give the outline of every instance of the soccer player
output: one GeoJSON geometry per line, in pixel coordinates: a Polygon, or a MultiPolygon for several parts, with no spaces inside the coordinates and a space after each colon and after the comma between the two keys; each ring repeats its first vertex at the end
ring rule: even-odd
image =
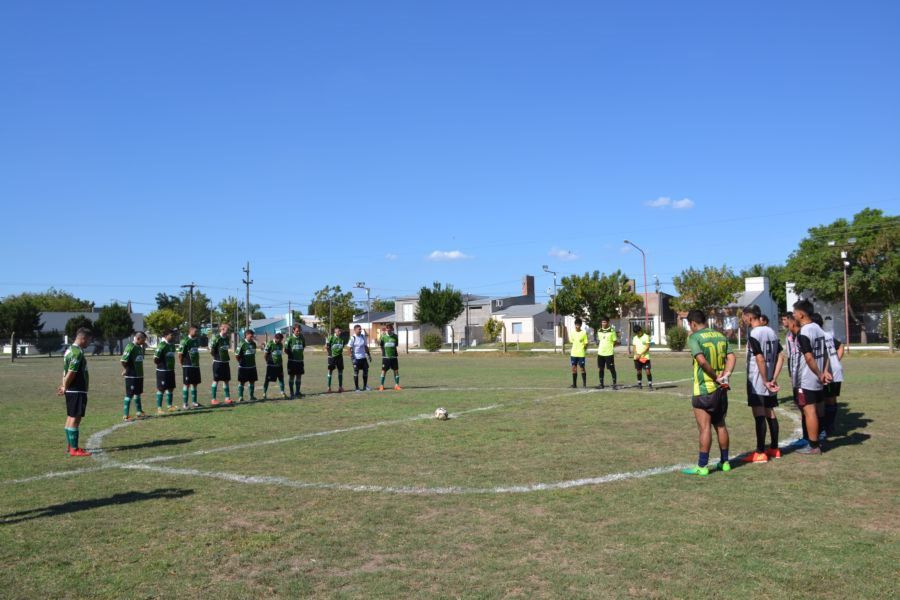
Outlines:
{"type": "MultiPolygon", "coordinates": [[[[804,360],[799,348],[797,338],[801,329],[800,323],[795,318],[793,312],[786,312],[782,317],[782,322],[787,330],[785,338],[785,354],[786,354],[793,398],[796,406],[798,402],[797,392],[800,388],[800,364],[804,360]]],[[[802,442],[807,443],[809,439],[806,424],[806,420],[802,418],[802,409],[801,411],[802,442]]]]}
{"type": "Polygon", "coordinates": [[[795,401],[803,416],[806,426],[809,445],[797,450],[798,454],[815,455],[821,454],[819,439],[819,423],[816,405],[824,400],[823,386],[831,381],[831,376],[826,369],[828,358],[825,342],[824,331],[810,319],[815,309],[809,300],[800,300],[793,305],[794,317],[801,327],[797,339],[798,348],[801,355],[799,362],[799,387],[795,394],[795,401]]]}
{"type": "MultiPolygon", "coordinates": [[[[825,331],[825,341],[829,362],[828,368],[833,380],[823,388],[824,403],[817,405],[817,411],[821,425],[820,437],[824,438],[828,435],[834,435],[834,431],[837,413],[837,398],[840,394],[843,377],[842,359],[844,354],[844,345],[834,336],[833,332],[825,331]]],[[[823,328],[823,319],[819,313],[813,313],[813,322],[823,328]]]]}
{"type": "Polygon", "coordinates": [[[706,327],[706,316],[701,310],[691,310],[687,316],[690,328],[692,332],[688,339],[688,346],[693,358],[693,382],[692,405],[699,432],[699,453],[697,466],[683,470],[684,474],[703,476],[709,475],[708,463],[712,440],[712,427],[716,430],[721,456],[718,468],[723,471],[730,471],[729,454],[729,436],[725,420],[727,414],[728,404],[727,392],[729,388],[728,379],[734,368],[736,359],[725,336],[719,332],[706,327]]]}
{"type": "Polygon", "coordinates": [[[285,392],[283,360],[284,351],[283,334],[279,332],[275,334],[274,339],[269,341],[265,347],[266,375],[264,385],[264,390],[263,399],[267,399],[268,386],[270,382],[278,381],[282,398],[286,398],[285,392]]]}
{"type": "Polygon", "coordinates": [[[229,326],[226,322],[220,325],[218,334],[213,335],[209,342],[209,348],[212,359],[212,373],[213,381],[211,387],[211,392],[212,398],[210,404],[214,406],[219,405],[217,398],[217,386],[219,382],[223,382],[224,386],[225,404],[229,405],[232,404],[229,387],[231,376],[229,350],[229,326]]]}
{"type": "Polygon", "coordinates": [[[285,349],[288,354],[287,368],[290,390],[290,398],[294,399],[295,397],[302,398],[303,395],[300,391],[302,376],[304,373],[304,358],[305,340],[302,334],[302,328],[298,323],[292,326],[292,334],[285,340],[285,349]]]}
{"type": "Polygon", "coordinates": [[[751,408],[755,423],[757,449],[743,458],[743,462],[752,463],[765,463],[771,458],[780,458],[781,454],[778,446],[779,424],[774,410],[778,404],[777,393],[779,389],[777,382],[777,374],[783,361],[782,347],[775,333],[771,328],[762,325],[761,310],[757,304],[744,307],[742,319],[750,329],[747,339],[747,404],[751,408]],[[771,441],[769,448],[765,448],[767,426],[770,433],[771,441]]]}
{"type": "Polygon", "coordinates": [[[349,345],[354,372],[355,392],[365,391],[369,391],[368,380],[369,362],[371,355],[368,343],[368,339],[359,324],[354,327],[354,333],[349,341],[349,345]],[[363,388],[361,389],[359,385],[359,373],[361,370],[363,374],[363,388]]]}
{"type": "Polygon", "coordinates": [[[648,333],[644,332],[642,326],[638,325],[634,329],[634,335],[632,339],[632,345],[634,364],[637,376],[637,385],[638,389],[642,389],[642,372],[646,370],[649,391],[653,391],[652,377],[650,355],[650,347],[652,343],[651,339],[648,333]]]}
{"type": "Polygon", "coordinates": [[[191,325],[187,336],[182,341],[178,349],[178,360],[183,370],[183,383],[182,396],[184,409],[200,407],[197,397],[198,386],[201,382],[201,374],[199,364],[199,330],[195,325],[191,325]],[[190,392],[191,404],[187,404],[190,392]]]}
{"type": "Polygon", "coordinates": [[[249,383],[250,401],[256,401],[254,390],[258,375],[255,359],[257,348],[254,331],[248,328],[244,333],[244,339],[239,346],[236,353],[236,357],[238,361],[238,371],[239,393],[238,402],[242,402],[244,398],[244,390],[245,384],[249,383]]]}
{"type": "Polygon", "coordinates": [[[387,370],[392,369],[395,383],[394,390],[401,391],[398,358],[399,337],[393,330],[393,324],[389,323],[386,326],[386,331],[380,336],[379,343],[382,354],[382,367],[381,371],[379,391],[384,391],[384,384],[387,370]]]}
{"type": "Polygon", "coordinates": [[[177,349],[173,341],[177,332],[176,328],[165,332],[163,336],[159,341],[154,357],[154,361],[156,365],[156,382],[157,390],[156,395],[157,415],[165,414],[162,408],[163,396],[164,392],[168,409],[171,412],[178,409],[173,404],[173,391],[175,387],[175,357],[177,349]]]}
{"type": "Polygon", "coordinates": [[[325,342],[325,350],[328,356],[327,393],[332,393],[332,376],[335,369],[338,371],[338,392],[343,392],[343,373],[344,369],[343,354],[345,344],[341,335],[342,331],[340,327],[334,327],[332,335],[328,336],[325,342]]]}
{"type": "Polygon", "coordinates": [[[613,390],[617,390],[617,375],[614,360],[614,348],[618,340],[616,330],[610,327],[608,317],[602,317],[600,329],[597,331],[598,349],[599,389],[604,389],[604,382],[605,370],[607,366],[612,377],[612,386],[613,390]]]}
{"type": "Polygon", "coordinates": [[[85,415],[88,397],[89,376],[84,350],[90,342],[92,336],[90,330],[86,328],[79,328],[76,333],[74,342],[65,353],[64,360],[64,372],[61,384],[56,391],[59,396],[64,396],[66,400],[67,416],[65,427],[67,442],[67,455],[78,457],[91,456],[90,452],[78,447],[80,422],[85,415]]]}
{"type": "Polygon", "coordinates": [[[574,322],[575,330],[572,335],[570,341],[572,345],[570,353],[570,361],[572,380],[571,388],[577,388],[577,375],[578,369],[580,366],[583,387],[586,387],[586,371],[585,366],[587,346],[589,342],[587,334],[582,328],[583,321],[577,317],[574,322]]]}
{"type": "Polygon", "coordinates": [[[131,421],[130,410],[131,403],[134,399],[137,419],[146,416],[143,411],[141,401],[141,396],[143,392],[144,376],[143,372],[144,346],[146,339],[146,334],[141,331],[135,334],[133,340],[126,345],[120,361],[123,367],[123,373],[125,388],[125,394],[123,404],[123,420],[131,421]]]}

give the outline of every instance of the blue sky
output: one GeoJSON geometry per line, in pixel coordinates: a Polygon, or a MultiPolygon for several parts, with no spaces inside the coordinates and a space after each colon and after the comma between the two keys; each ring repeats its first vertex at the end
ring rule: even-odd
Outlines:
{"type": "Polygon", "coordinates": [[[648,253],[648,269],[670,292],[672,276],[690,265],[782,263],[810,227],[873,206],[897,214],[900,196],[900,2],[432,2],[239,3],[235,2],[8,2],[0,5],[0,194],[7,222],[0,295],[55,286],[100,303],[131,299],[149,311],[154,294],[194,280],[216,299],[240,288],[244,262],[251,261],[255,300],[275,314],[289,301],[304,303],[321,286],[365,281],[381,297],[405,294],[437,279],[476,294],[516,293],[523,273],[537,274],[540,293],[552,284],[541,264],[564,273],[621,269],[640,279],[640,255],[623,249],[622,239],[632,239],[648,253]]]}

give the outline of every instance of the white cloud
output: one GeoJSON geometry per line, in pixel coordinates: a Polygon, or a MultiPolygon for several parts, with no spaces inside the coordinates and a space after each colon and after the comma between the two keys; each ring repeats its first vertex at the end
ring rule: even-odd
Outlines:
{"type": "Polygon", "coordinates": [[[388,253],[384,256],[387,260],[392,261],[396,260],[400,257],[396,254],[392,253],[388,253]]]}
{"type": "Polygon", "coordinates": [[[626,245],[621,246],[619,250],[621,254],[626,254],[631,252],[632,251],[632,247],[631,246],[626,244],[626,245]]]}
{"type": "Polygon", "coordinates": [[[580,256],[570,250],[566,250],[560,249],[556,247],[553,247],[549,250],[548,255],[559,260],[566,261],[572,261],[576,260],[580,258],[580,256]]]}
{"type": "Polygon", "coordinates": [[[645,202],[646,205],[652,208],[663,208],[669,206],[671,203],[671,199],[668,197],[660,197],[655,200],[645,202]]]}
{"type": "Polygon", "coordinates": [[[472,256],[467,255],[458,250],[447,251],[435,250],[427,256],[426,259],[432,261],[454,261],[468,259],[472,258],[472,256]]]}
{"type": "Polygon", "coordinates": [[[669,197],[665,197],[661,196],[656,199],[645,202],[645,205],[652,208],[658,208],[663,209],[670,208],[678,210],[685,210],[693,208],[695,204],[690,198],[684,198],[680,200],[673,200],[669,197]]]}
{"type": "Polygon", "coordinates": [[[687,198],[683,198],[683,199],[675,201],[671,204],[673,209],[690,209],[694,207],[694,203],[691,199],[687,198]]]}

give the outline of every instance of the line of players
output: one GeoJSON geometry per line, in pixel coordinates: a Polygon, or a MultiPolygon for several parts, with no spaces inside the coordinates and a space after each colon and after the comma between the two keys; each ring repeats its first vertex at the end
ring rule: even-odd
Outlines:
{"type": "MultiPolygon", "coordinates": [[[[199,360],[199,329],[192,325],[186,336],[177,347],[174,340],[179,331],[173,329],[162,336],[154,354],[156,369],[156,414],[179,410],[173,399],[176,359],[182,368],[183,380],[181,409],[199,408],[197,392],[201,379],[199,360]]],[[[304,352],[307,346],[299,325],[295,325],[287,339],[279,332],[263,348],[266,368],[263,386],[263,400],[268,399],[269,384],[278,382],[280,398],[302,398],[301,384],[305,369],[304,352]],[[290,397],[285,392],[284,367],[286,362],[290,397]]],[[[352,360],[356,392],[368,390],[368,374],[371,355],[367,336],[358,324],[348,342],[344,342],[341,329],[337,326],[324,342],[328,360],[328,393],[332,392],[333,371],[338,371],[338,392],[343,392],[344,350],[348,348],[352,360]],[[363,378],[362,388],[359,381],[360,372],[363,378]]],[[[142,405],[144,382],[144,347],[146,335],[139,331],[124,350],[121,361],[125,383],[125,395],[123,403],[123,419],[130,420],[130,406],[134,402],[137,418],[147,416],[142,405]]],[[[226,406],[233,403],[230,391],[231,373],[229,325],[222,324],[218,332],[209,339],[209,347],[212,363],[211,405],[219,406],[218,393],[221,384],[226,406]]],[[[235,352],[237,362],[238,402],[244,401],[246,387],[250,401],[257,401],[255,386],[259,378],[256,361],[258,347],[253,330],[247,329],[235,352]]],[[[393,370],[395,389],[399,391],[398,337],[388,325],[379,339],[382,356],[381,384],[378,390],[383,391],[386,371],[393,370]]]]}
{"type": "MultiPolygon", "coordinates": [[[[618,335],[615,329],[611,328],[608,317],[602,317],[600,328],[596,331],[599,379],[598,389],[605,389],[605,372],[607,368],[612,378],[612,390],[618,390],[617,374],[614,358],[614,349],[618,342],[618,335]]],[[[643,388],[643,374],[646,373],[649,390],[653,392],[653,383],[650,357],[651,337],[639,325],[635,327],[630,347],[630,354],[633,358],[638,390],[643,388]]],[[[572,380],[571,388],[577,388],[577,378],[579,367],[583,386],[587,388],[586,361],[587,348],[590,342],[587,333],[582,329],[583,323],[579,317],[574,320],[575,330],[570,337],[571,346],[570,361],[572,380]]]]}
{"type": "MultiPolygon", "coordinates": [[[[808,300],[802,300],[794,304],[793,311],[782,315],[782,323],[787,330],[785,349],[756,304],[745,307],[742,320],[750,329],[747,347],[747,403],[754,417],[756,434],[756,449],[741,460],[748,463],[763,463],[782,456],[779,444],[779,424],[774,410],[778,405],[779,386],[777,380],[787,358],[793,399],[802,416],[803,440],[796,452],[805,455],[820,455],[827,435],[834,435],[837,413],[837,398],[841,393],[843,345],[832,334],[823,330],[823,320],[808,300]],[[771,442],[766,449],[767,432],[771,442]]],[[[710,472],[709,461],[712,439],[712,429],[716,431],[721,458],[713,470],[730,471],[729,436],[725,420],[728,408],[729,378],[737,361],[726,336],[708,327],[704,312],[695,310],[687,314],[691,333],[687,342],[693,359],[693,382],[692,405],[699,432],[699,449],[697,465],[684,470],[685,474],[705,476],[710,472]]]]}

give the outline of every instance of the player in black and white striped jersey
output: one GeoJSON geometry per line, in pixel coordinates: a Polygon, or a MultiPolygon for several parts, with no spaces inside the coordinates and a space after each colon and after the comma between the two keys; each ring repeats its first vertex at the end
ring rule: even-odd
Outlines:
{"type": "Polygon", "coordinates": [[[759,305],[750,305],[743,310],[743,321],[750,329],[747,341],[747,404],[751,407],[755,422],[757,449],[745,457],[743,462],[765,463],[771,458],[780,458],[781,454],[778,446],[779,424],[774,410],[778,403],[777,393],[780,389],[776,383],[784,362],[783,349],[777,336],[771,328],[762,324],[762,313],[759,305]],[[770,434],[770,445],[768,450],[765,446],[767,427],[770,434]]]}

